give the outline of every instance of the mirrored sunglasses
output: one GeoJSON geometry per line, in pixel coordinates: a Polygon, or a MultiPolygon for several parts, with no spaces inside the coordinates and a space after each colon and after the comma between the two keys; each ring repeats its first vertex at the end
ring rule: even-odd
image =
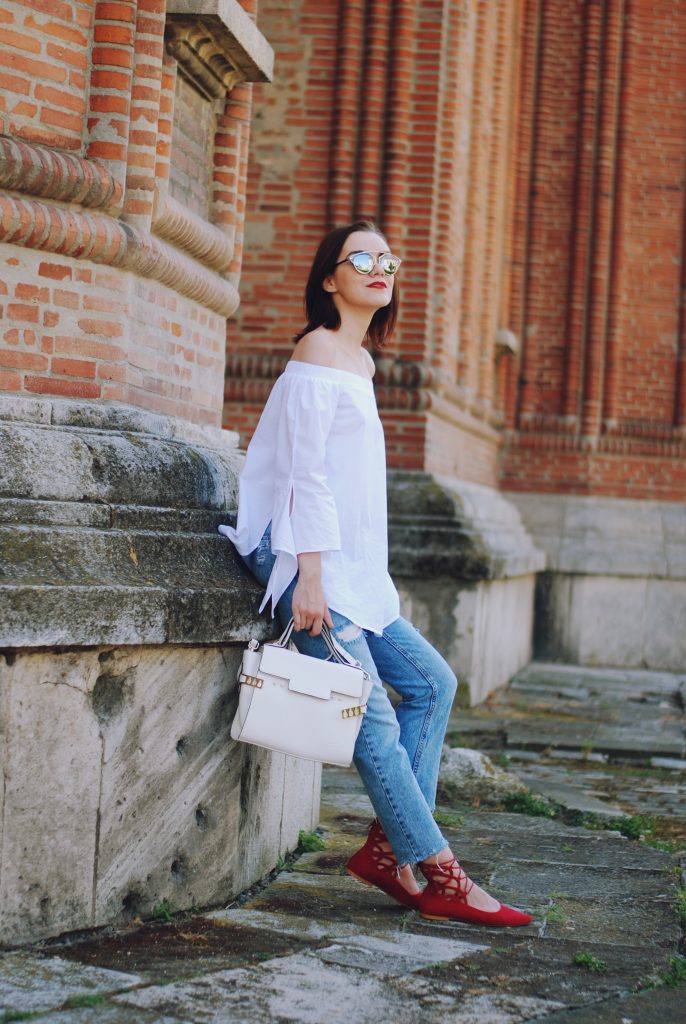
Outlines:
{"type": "MultiPolygon", "coordinates": [[[[351,263],[355,270],[361,274],[368,274],[372,272],[377,261],[377,256],[371,252],[365,251],[351,253],[335,265],[338,266],[346,262],[351,263]]],[[[378,263],[380,267],[385,274],[392,275],[396,273],[402,262],[400,258],[390,253],[382,253],[378,255],[378,263]]]]}

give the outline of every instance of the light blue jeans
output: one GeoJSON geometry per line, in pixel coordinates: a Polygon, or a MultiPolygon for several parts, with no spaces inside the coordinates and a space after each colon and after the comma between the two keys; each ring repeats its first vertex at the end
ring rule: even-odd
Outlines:
{"type": "MultiPolygon", "coordinates": [[[[400,617],[385,628],[381,636],[360,628],[342,615],[331,610],[334,637],[368,672],[374,683],[355,748],[354,761],[384,831],[400,865],[421,861],[440,851],[447,845],[433,817],[441,749],[457,685],[456,677],[443,658],[408,621],[400,617]],[[380,679],[392,686],[402,699],[395,710],[380,679]]],[[[275,558],[271,550],[271,534],[268,526],[257,548],[243,559],[257,581],[266,586],[275,558]]],[[[293,632],[292,638],[301,653],[326,659],[330,656],[321,636],[311,637],[307,631],[293,632]]],[[[297,580],[297,575],[278,602],[277,613],[283,628],[290,619],[293,593],[297,580]]]]}

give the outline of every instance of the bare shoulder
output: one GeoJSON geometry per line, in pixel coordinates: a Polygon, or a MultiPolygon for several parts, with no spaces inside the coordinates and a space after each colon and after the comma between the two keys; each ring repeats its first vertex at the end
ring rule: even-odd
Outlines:
{"type": "Polygon", "coordinates": [[[331,367],[335,365],[336,347],[331,333],[325,328],[318,328],[301,338],[296,345],[291,360],[295,361],[304,362],[331,367]]]}
{"type": "Polygon", "coordinates": [[[376,365],[373,358],[367,349],[363,348],[363,352],[366,357],[367,369],[368,367],[370,377],[373,377],[376,369],[376,365]]]}

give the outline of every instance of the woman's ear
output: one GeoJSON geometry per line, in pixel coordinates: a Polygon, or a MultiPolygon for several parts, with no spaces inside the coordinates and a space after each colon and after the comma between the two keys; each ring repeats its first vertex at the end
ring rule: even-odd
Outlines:
{"type": "Polygon", "coordinates": [[[324,290],[330,293],[336,292],[338,290],[332,275],[328,275],[330,276],[325,277],[322,283],[322,286],[324,290]]]}

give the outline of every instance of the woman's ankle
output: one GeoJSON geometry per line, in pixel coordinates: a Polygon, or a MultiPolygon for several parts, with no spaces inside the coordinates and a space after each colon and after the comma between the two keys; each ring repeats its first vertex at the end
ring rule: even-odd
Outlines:
{"type": "Polygon", "coordinates": [[[441,864],[446,864],[451,862],[456,859],[450,847],[446,847],[420,862],[420,865],[424,864],[433,866],[441,864]]]}

